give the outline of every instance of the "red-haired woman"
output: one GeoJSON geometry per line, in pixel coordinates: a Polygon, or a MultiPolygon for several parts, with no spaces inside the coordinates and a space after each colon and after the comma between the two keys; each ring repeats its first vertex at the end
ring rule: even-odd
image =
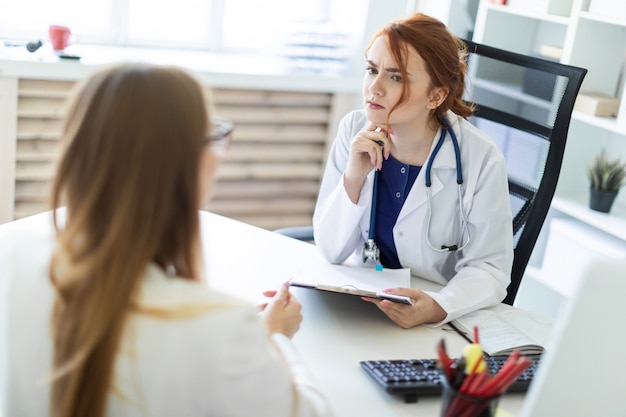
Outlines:
{"type": "Polygon", "coordinates": [[[368,298],[395,322],[405,328],[423,324],[442,324],[473,310],[497,304],[504,298],[509,281],[513,257],[512,221],[504,157],[492,140],[466,120],[473,112],[462,100],[465,87],[465,49],[440,21],[421,14],[416,14],[404,19],[392,22],[375,34],[366,50],[363,90],[364,109],[351,112],[342,119],[328,159],[313,219],[316,245],[331,263],[377,263],[387,268],[410,268],[413,275],[445,285],[438,293],[408,288],[390,288],[389,293],[411,297],[413,306],[368,298]]]}

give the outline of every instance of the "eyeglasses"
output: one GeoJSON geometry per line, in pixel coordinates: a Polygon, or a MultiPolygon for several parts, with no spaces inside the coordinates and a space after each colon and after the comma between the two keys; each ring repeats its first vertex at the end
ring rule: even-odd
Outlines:
{"type": "Polygon", "coordinates": [[[226,119],[216,117],[211,119],[211,134],[205,138],[204,143],[209,145],[216,153],[221,155],[225,153],[230,146],[231,138],[234,127],[234,123],[226,119]]]}

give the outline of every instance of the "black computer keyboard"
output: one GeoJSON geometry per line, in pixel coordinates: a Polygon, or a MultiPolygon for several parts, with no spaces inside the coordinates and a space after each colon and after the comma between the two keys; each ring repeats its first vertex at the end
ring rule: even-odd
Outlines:
{"type": "MultiPolygon", "coordinates": [[[[406,402],[416,402],[420,396],[439,396],[442,391],[441,379],[442,371],[438,368],[436,359],[422,359],[408,360],[373,360],[359,362],[365,371],[390,394],[403,395],[406,402]]],[[[522,373],[506,392],[526,392],[536,372],[541,355],[528,356],[533,362],[526,371],[522,373]]],[[[484,356],[489,372],[496,374],[509,356],[484,356]]]]}

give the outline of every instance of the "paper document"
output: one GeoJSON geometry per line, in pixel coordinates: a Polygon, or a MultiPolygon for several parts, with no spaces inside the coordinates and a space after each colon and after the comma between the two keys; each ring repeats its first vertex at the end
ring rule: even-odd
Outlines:
{"type": "Polygon", "coordinates": [[[290,281],[290,285],[300,287],[367,297],[386,299],[396,302],[411,304],[410,298],[406,297],[383,293],[383,289],[398,287],[410,288],[410,269],[387,269],[377,270],[371,267],[354,267],[343,265],[337,265],[321,262],[304,264],[296,271],[290,281]]]}
{"type": "Polygon", "coordinates": [[[523,354],[541,354],[544,350],[551,337],[554,322],[553,318],[542,312],[531,311],[515,308],[508,310],[497,312],[487,309],[477,310],[460,317],[452,322],[459,330],[467,335],[472,335],[474,326],[478,327],[480,334],[480,343],[487,354],[494,356],[510,354],[513,350],[518,349],[523,354]]]}

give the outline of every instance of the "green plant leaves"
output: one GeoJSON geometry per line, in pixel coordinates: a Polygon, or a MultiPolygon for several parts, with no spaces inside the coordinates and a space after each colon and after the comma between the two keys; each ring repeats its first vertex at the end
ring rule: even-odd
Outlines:
{"type": "Polygon", "coordinates": [[[603,151],[602,153],[596,156],[591,165],[587,168],[588,177],[590,180],[592,188],[605,191],[617,192],[625,183],[626,179],[626,163],[622,162],[619,158],[613,159],[609,159],[603,151]]]}

